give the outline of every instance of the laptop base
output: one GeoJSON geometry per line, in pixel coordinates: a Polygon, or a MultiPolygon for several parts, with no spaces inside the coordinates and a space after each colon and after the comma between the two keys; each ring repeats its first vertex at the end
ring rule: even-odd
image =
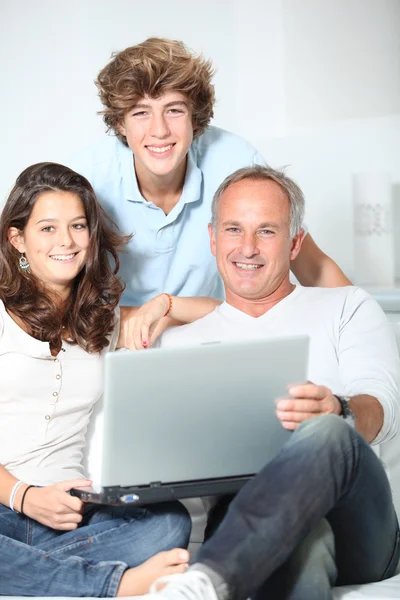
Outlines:
{"type": "Polygon", "coordinates": [[[145,486],[134,486],[122,487],[118,486],[104,487],[99,490],[92,488],[72,488],[70,494],[79,497],[83,502],[119,506],[139,506],[188,498],[207,496],[214,496],[237,493],[245,483],[255,475],[245,475],[238,477],[228,477],[220,479],[211,479],[182,482],[172,482],[164,484],[160,482],[153,482],[145,486]]]}

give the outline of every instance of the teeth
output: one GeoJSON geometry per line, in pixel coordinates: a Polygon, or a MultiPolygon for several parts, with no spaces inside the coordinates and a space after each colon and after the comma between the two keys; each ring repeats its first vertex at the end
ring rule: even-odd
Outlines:
{"type": "Polygon", "coordinates": [[[244,263],[240,263],[236,262],[236,266],[242,269],[249,270],[256,270],[260,268],[261,266],[262,265],[244,263]]]}
{"type": "Polygon", "coordinates": [[[51,258],[55,260],[62,261],[64,261],[72,259],[75,255],[77,253],[72,253],[74,254],[66,255],[52,255],[51,258]]]}
{"type": "Polygon", "coordinates": [[[150,151],[157,153],[164,153],[171,149],[172,148],[172,144],[170,144],[170,145],[162,147],[159,147],[147,146],[150,151]]]}

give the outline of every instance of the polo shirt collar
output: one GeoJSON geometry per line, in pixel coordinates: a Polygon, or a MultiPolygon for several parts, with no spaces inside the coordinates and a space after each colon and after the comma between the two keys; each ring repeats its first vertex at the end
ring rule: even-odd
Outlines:
{"type": "MultiPolygon", "coordinates": [[[[192,144],[188,154],[187,166],[184,184],[181,197],[178,204],[181,208],[184,204],[197,201],[201,199],[202,179],[202,171],[198,168],[196,158],[195,151],[192,144]]],[[[134,168],[134,157],[132,151],[127,146],[122,147],[121,164],[122,184],[124,196],[127,200],[141,203],[146,202],[140,192],[136,175],[134,168]]]]}
{"type": "Polygon", "coordinates": [[[120,159],[121,165],[121,174],[123,194],[125,199],[137,202],[145,202],[139,190],[136,176],[134,168],[134,157],[130,147],[123,146],[121,149],[121,155],[120,159]]]}
{"type": "Polygon", "coordinates": [[[179,203],[185,204],[197,201],[201,199],[202,181],[203,179],[202,172],[197,165],[196,155],[192,144],[188,154],[187,166],[184,184],[180,201],[179,203]]]}

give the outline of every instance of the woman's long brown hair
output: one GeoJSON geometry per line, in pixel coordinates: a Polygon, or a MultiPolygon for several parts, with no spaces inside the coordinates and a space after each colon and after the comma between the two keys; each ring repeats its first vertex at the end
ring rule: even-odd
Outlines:
{"type": "Polygon", "coordinates": [[[39,340],[49,342],[52,349],[61,349],[63,326],[68,333],[68,340],[89,352],[99,352],[109,344],[108,337],[113,329],[115,320],[114,313],[125,285],[116,275],[119,268],[118,252],[122,250],[129,238],[119,234],[115,225],[99,205],[92,187],[87,179],[63,165],[48,162],[33,165],[24,170],[17,179],[0,217],[0,297],[7,309],[22,320],[31,335],[39,340]],[[39,195],[49,191],[69,192],[78,196],[82,202],[88,225],[90,238],[85,265],[74,281],[70,297],[61,308],[49,292],[32,273],[23,273],[19,267],[20,254],[8,240],[9,227],[15,227],[23,232],[39,195]]]}

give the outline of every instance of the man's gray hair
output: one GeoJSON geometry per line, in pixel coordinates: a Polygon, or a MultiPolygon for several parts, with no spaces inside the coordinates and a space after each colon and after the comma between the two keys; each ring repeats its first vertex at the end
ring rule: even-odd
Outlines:
{"type": "Polygon", "coordinates": [[[262,181],[267,180],[273,181],[279,185],[288,198],[290,206],[290,237],[293,238],[299,233],[303,223],[305,208],[305,202],[303,193],[299,187],[293,180],[286,176],[283,170],[276,170],[269,167],[258,165],[242,168],[229,175],[220,185],[214,195],[211,208],[212,212],[211,223],[214,230],[216,230],[218,206],[220,199],[223,194],[231,185],[244,180],[262,181]]]}

